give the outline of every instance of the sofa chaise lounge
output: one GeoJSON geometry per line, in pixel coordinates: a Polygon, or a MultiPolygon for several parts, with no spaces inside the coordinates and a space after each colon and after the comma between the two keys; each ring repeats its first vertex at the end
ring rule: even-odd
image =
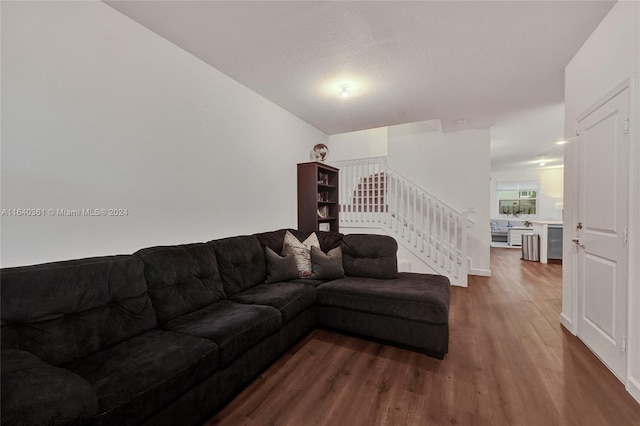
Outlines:
{"type": "Polygon", "coordinates": [[[340,247],[344,276],[334,279],[297,278],[267,284],[270,265],[264,256],[268,248],[280,254],[287,230],[302,241],[310,234],[285,229],[276,231],[191,244],[147,248],[130,255],[100,257],[1,269],[1,420],[3,425],[116,425],[149,424],[176,425],[199,424],[225,404],[314,326],[324,326],[412,348],[442,359],[448,350],[449,279],[436,275],[397,273],[396,240],[383,236],[317,232],[322,253],[340,247]]]}

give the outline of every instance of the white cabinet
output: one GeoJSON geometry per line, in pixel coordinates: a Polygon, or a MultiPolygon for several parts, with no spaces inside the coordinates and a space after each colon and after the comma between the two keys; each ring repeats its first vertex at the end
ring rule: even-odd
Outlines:
{"type": "Polygon", "coordinates": [[[508,237],[507,241],[509,246],[522,246],[522,234],[529,233],[533,232],[533,228],[529,227],[512,227],[508,229],[508,237]]]}

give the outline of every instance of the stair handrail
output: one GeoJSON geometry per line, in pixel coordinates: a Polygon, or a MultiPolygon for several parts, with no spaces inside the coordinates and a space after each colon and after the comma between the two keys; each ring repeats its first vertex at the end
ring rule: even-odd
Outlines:
{"type": "MultiPolygon", "coordinates": [[[[425,194],[432,199],[456,214],[462,215],[463,213],[450,206],[415,182],[388,165],[387,156],[375,156],[373,157],[366,157],[355,159],[333,161],[329,164],[339,169],[341,165],[347,165],[351,166],[356,165],[364,165],[379,162],[383,170],[388,170],[404,180],[408,183],[421,190],[425,194]]],[[[467,217],[467,221],[472,225],[475,222],[467,217]]],[[[348,188],[350,190],[354,187],[352,186],[348,188]]]]}
{"type": "Polygon", "coordinates": [[[458,211],[404,175],[388,165],[387,157],[379,156],[347,160],[333,161],[332,165],[344,171],[341,175],[341,195],[340,206],[345,209],[345,214],[341,214],[341,224],[345,226],[363,226],[357,222],[367,225],[378,223],[380,227],[398,233],[399,242],[420,258],[425,255],[424,261],[437,271],[448,276],[459,285],[467,286],[468,261],[467,244],[468,229],[475,223],[468,218],[467,213],[458,211]],[[433,232],[432,222],[428,225],[424,222],[424,201],[435,207],[434,214],[439,211],[447,216],[446,237],[442,234],[445,230],[443,221],[433,232]],[[375,209],[380,207],[381,200],[380,189],[366,180],[376,174],[384,175],[384,212],[375,209]],[[413,202],[413,215],[409,205],[399,208],[401,204],[413,202]],[[415,216],[418,212],[416,203],[422,203],[419,214],[421,219],[415,216]],[[364,181],[366,185],[364,190],[359,187],[364,181]],[[452,228],[455,241],[451,240],[452,228]],[[371,197],[378,201],[371,202],[371,197]]]}
{"type": "Polygon", "coordinates": [[[424,194],[425,194],[439,204],[451,211],[455,214],[462,216],[463,214],[462,212],[458,211],[440,199],[424,189],[421,185],[417,184],[413,181],[395,170],[387,165],[387,170],[389,170],[403,180],[417,188],[424,194]]]}

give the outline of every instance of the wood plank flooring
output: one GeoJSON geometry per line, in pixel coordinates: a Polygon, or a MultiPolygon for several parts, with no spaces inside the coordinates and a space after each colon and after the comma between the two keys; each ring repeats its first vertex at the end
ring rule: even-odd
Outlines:
{"type": "Polygon", "coordinates": [[[491,250],[492,277],[471,277],[468,288],[453,287],[450,317],[450,350],[443,362],[418,353],[324,330],[313,331],[284,355],[219,413],[207,422],[205,426],[272,425],[364,425],[582,425],[640,425],[640,405],[625,391],[623,386],[577,338],[562,328],[559,322],[561,303],[561,266],[519,260],[520,251],[495,248],[491,250]]]}

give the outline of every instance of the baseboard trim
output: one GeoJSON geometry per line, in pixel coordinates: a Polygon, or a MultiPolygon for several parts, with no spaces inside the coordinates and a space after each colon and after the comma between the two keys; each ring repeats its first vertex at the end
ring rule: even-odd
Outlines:
{"type": "Polygon", "coordinates": [[[632,377],[628,377],[627,382],[626,389],[637,402],[640,403],[640,381],[639,381],[632,377]]]}
{"type": "Polygon", "coordinates": [[[560,321],[561,325],[565,327],[568,331],[575,335],[575,333],[573,329],[573,324],[570,318],[563,313],[561,313],[560,316],[560,321]]]}
{"type": "Polygon", "coordinates": [[[471,268],[469,271],[469,275],[482,276],[490,277],[491,275],[491,270],[489,269],[479,269],[471,268]]]}

